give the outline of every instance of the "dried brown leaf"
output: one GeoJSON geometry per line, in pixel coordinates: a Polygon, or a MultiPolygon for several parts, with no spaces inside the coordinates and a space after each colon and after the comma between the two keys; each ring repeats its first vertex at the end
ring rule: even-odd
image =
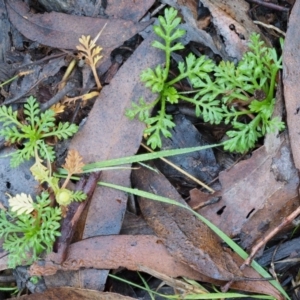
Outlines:
{"type": "Polygon", "coordinates": [[[50,108],[53,112],[54,110],[55,115],[59,114],[60,113],[64,112],[66,106],[60,103],[57,103],[50,107],[50,108]]]}
{"type": "Polygon", "coordinates": [[[82,169],[85,164],[82,161],[82,157],[77,150],[72,149],[68,151],[68,155],[66,159],[66,163],[62,166],[69,174],[70,175],[80,173],[82,173],[83,170],[82,169]]]}
{"type": "Polygon", "coordinates": [[[77,50],[81,52],[81,56],[84,55],[86,63],[91,67],[97,86],[98,89],[100,90],[102,87],[96,70],[96,66],[102,57],[101,55],[98,55],[101,51],[103,49],[95,44],[95,40],[91,40],[91,37],[82,35],[81,39],[80,37],[79,39],[79,43],[80,41],[81,45],[76,46],[77,50]]]}
{"type": "Polygon", "coordinates": [[[102,48],[96,45],[94,41],[93,40],[92,41],[90,36],[84,36],[84,35],[80,38],[79,39],[79,43],[80,41],[81,45],[76,46],[77,50],[81,52],[83,52],[86,57],[85,59],[87,64],[89,64],[92,68],[92,66],[96,67],[97,62],[103,57],[99,55],[96,54],[99,54],[101,52],[102,48]]]}

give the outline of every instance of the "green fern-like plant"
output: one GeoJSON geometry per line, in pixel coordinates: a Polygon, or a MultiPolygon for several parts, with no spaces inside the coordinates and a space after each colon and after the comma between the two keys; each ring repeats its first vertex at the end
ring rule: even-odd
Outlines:
{"type": "Polygon", "coordinates": [[[161,135],[171,137],[170,129],[175,126],[171,116],[166,113],[166,103],[175,104],[180,100],[188,102],[194,105],[196,115],[202,117],[204,121],[213,124],[225,123],[231,125],[232,129],[227,132],[228,139],[223,143],[225,150],[234,151],[243,153],[254,147],[258,139],[271,131],[284,129],[284,123],[277,118],[272,118],[275,103],[274,94],[277,73],[282,67],[282,58],[277,56],[275,49],[267,48],[258,34],[252,34],[250,38],[249,49],[238,64],[222,61],[217,65],[211,60],[203,56],[197,57],[192,54],[187,55],[184,62],[178,63],[178,76],[170,80],[169,75],[171,53],[185,47],[177,40],[185,34],[184,30],[177,28],[181,21],[177,15],[177,11],[172,8],[166,8],[163,16],[159,16],[159,24],[153,27],[154,31],[162,40],[156,41],[151,45],[165,51],[165,66],[158,66],[153,69],[148,69],[142,72],[141,79],[153,92],[159,94],[154,102],[149,104],[141,97],[138,104],[133,102],[131,109],[127,110],[126,115],[132,119],[137,115],[147,126],[144,132],[148,137],[147,144],[154,148],[162,146],[161,135]],[[188,78],[194,90],[187,92],[180,92],[175,88],[175,84],[188,78]],[[156,116],[151,116],[150,112],[155,105],[159,106],[156,116]]]}
{"type": "Polygon", "coordinates": [[[11,166],[15,167],[22,163],[23,161],[28,160],[35,155],[35,149],[37,149],[40,156],[51,161],[55,160],[55,153],[53,147],[45,143],[44,139],[51,137],[55,137],[59,139],[66,139],[78,131],[78,127],[74,124],[69,124],[68,122],[55,124],[55,115],[54,111],[49,109],[44,112],[40,111],[39,105],[34,97],[30,96],[27,100],[27,102],[24,106],[25,122],[18,121],[17,111],[13,111],[11,106],[8,107],[4,106],[0,106],[0,122],[2,122],[2,128],[0,131],[0,135],[4,137],[7,142],[12,143],[17,143],[22,145],[22,149],[19,149],[14,152],[11,157],[11,166]]]}
{"type": "Polygon", "coordinates": [[[7,212],[3,210],[0,210],[0,237],[4,237],[3,249],[9,252],[9,266],[12,268],[25,262],[29,264],[37,260],[39,255],[44,251],[47,253],[51,252],[53,244],[57,236],[60,236],[59,227],[60,229],[61,211],[60,207],[51,207],[50,204],[49,194],[44,191],[41,195],[36,197],[36,203],[32,203],[32,213],[19,213],[19,211],[12,211],[11,209],[7,212]]]}

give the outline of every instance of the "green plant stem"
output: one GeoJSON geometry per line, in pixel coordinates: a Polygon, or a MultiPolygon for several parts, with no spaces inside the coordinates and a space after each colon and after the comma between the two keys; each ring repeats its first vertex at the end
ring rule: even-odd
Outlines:
{"type": "Polygon", "coordinates": [[[267,98],[270,102],[273,98],[274,96],[275,83],[278,70],[276,68],[273,72],[272,70],[271,77],[270,86],[269,91],[267,97],[267,98]]]}
{"type": "Polygon", "coordinates": [[[190,75],[188,74],[190,73],[187,72],[183,73],[179,75],[170,81],[166,83],[166,86],[171,86],[180,81],[188,77],[190,75]]]}
{"type": "Polygon", "coordinates": [[[165,83],[167,79],[169,74],[170,64],[171,51],[170,49],[171,43],[168,38],[166,41],[166,48],[165,52],[166,56],[165,54],[166,60],[166,64],[165,69],[166,71],[164,75],[164,81],[165,83]]]}
{"type": "Polygon", "coordinates": [[[13,81],[19,77],[19,74],[15,75],[15,76],[0,84],[0,87],[2,87],[7,84],[13,81]]]}
{"type": "Polygon", "coordinates": [[[224,117],[226,117],[232,118],[244,115],[249,115],[253,113],[249,110],[241,110],[243,111],[238,111],[231,113],[226,113],[225,112],[224,117]]]}

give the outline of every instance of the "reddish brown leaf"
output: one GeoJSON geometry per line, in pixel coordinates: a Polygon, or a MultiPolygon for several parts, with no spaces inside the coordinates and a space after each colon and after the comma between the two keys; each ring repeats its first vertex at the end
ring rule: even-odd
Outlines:
{"type": "MultiPolygon", "coordinates": [[[[242,276],[239,269],[230,259],[228,255],[221,246],[219,238],[203,223],[194,217],[191,212],[175,206],[154,201],[149,201],[148,199],[140,198],[139,203],[144,216],[147,222],[153,229],[158,237],[162,239],[168,250],[174,257],[190,266],[199,272],[209,277],[220,280],[231,280],[236,275],[242,276]],[[218,254],[223,252],[223,256],[218,254]]],[[[175,189],[170,184],[164,185],[167,181],[162,174],[158,175],[149,169],[142,168],[133,171],[132,178],[134,186],[140,189],[173,199],[181,203],[185,203],[175,189]]]]}
{"type": "Polygon", "coordinates": [[[287,116],[287,121],[289,130],[289,134],[294,161],[297,169],[300,170],[300,153],[299,149],[300,141],[300,136],[299,132],[300,124],[300,107],[299,100],[300,88],[299,84],[300,72],[300,55],[299,51],[300,43],[300,37],[297,31],[300,13],[300,2],[296,0],[289,19],[289,24],[284,44],[283,55],[283,77],[285,100],[287,116]]]}
{"type": "MultiPolygon", "coordinates": [[[[283,135],[280,140],[279,146],[270,152],[264,146],[253,152],[251,159],[242,161],[227,171],[221,172],[219,176],[220,182],[223,190],[208,197],[222,197],[218,203],[201,209],[198,212],[207,218],[230,236],[240,235],[243,246],[251,247],[252,243],[280,223],[281,219],[293,210],[299,204],[297,199],[299,179],[292,160],[288,139],[283,135]]],[[[196,201],[197,197],[207,200],[207,195],[203,196],[200,192],[194,191],[191,195],[192,201],[196,201]]]]}
{"type": "Polygon", "coordinates": [[[151,268],[168,276],[175,277],[183,276],[199,280],[205,278],[187,266],[173,259],[164,246],[159,238],[154,236],[140,235],[131,236],[123,235],[112,235],[110,236],[99,236],[83,240],[73,244],[69,247],[67,259],[60,265],[47,261],[45,263],[37,262],[32,265],[30,269],[30,274],[49,275],[55,274],[59,270],[68,271],[83,268],[112,269],[117,269],[120,267],[124,267],[130,270],[140,270],[140,266],[151,268]]]}
{"type": "MultiPolygon", "coordinates": [[[[224,285],[224,281],[219,281],[208,277],[197,272],[186,265],[178,262],[168,252],[160,239],[154,236],[129,236],[116,235],[112,236],[101,236],[88,239],[81,241],[70,246],[68,257],[65,263],[61,266],[50,262],[43,263],[42,261],[37,262],[31,266],[29,273],[38,275],[45,274],[44,278],[48,286],[53,286],[58,287],[63,285],[74,286],[78,285],[78,279],[72,271],[66,272],[71,269],[76,270],[80,268],[96,268],[107,269],[123,267],[132,270],[139,270],[145,272],[148,270],[154,270],[156,274],[159,272],[170,277],[184,276],[188,278],[217,285],[224,285]]],[[[236,289],[265,294],[274,295],[277,299],[281,299],[279,295],[273,287],[267,282],[246,281],[244,282],[234,282],[232,287],[236,289]]],[[[257,273],[252,268],[247,268],[243,271],[245,277],[258,277],[257,273]]],[[[242,264],[242,259],[235,257],[233,258],[240,264],[242,264]]],[[[95,269],[88,270],[98,272],[95,269]]],[[[164,279],[159,276],[158,278],[164,279]]]]}
{"type": "MultiPolygon", "coordinates": [[[[219,238],[205,225],[193,215],[189,212],[181,208],[147,199],[139,199],[141,209],[148,223],[160,238],[174,258],[185,263],[194,269],[198,270],[201,275],[208,278],[207,282],[213,282],[219,285],[224,285],[224,281],[216,280],[216,278],[223,280],[230,278],[261,278],[252,268],[246,268],[242,274],[238,268],[243,262],[241,258],[221,246],[219,238]]],[[[184,203],[173,186],[172,187],[163,175],[159,175],[148,169],[133,170],[133,181],[136,187],[152,193],[171,198],[172,199],[184,203]]],[[[271,294],[281,300],[280,296],[271,284],[267,282],[248,281],[244,279],[242,282],[233,282],[232,288],[259,293],[271,294]]]]}

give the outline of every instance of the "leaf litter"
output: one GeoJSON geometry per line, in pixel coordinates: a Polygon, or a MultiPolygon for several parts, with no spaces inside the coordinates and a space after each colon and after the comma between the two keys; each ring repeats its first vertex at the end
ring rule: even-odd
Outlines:
{"type": "MultiPolygon", "coordinates": [[[[278,225],[279,215],[283,216],[294,209],[297,204],[297,195],[298,177],[293,163],[288,139],[282,134],[279,145],[272,153],[264,146],[255,151],[250,159],[240,162],[229,171],[221,173],[220,178],[222,190],[215,195],[206,196],[206,198],[218,195],[222,197],[220,203],[200,210],[201,214],[211,218],[214,223],[219,224],[221,229],[233,236],[239,234],[245,246],[249,247],[270,228],[278,225]],[[255,187],[256,197],[245,197],[245,188],[255,187]],[[272,185],[272,190],[267,189],[272,185]]],[[[70,148],[79,150],[86,163],[135,154],[141,141],[143,126],[138,122],[130,122],[124,118],[124,110],[132,99],[137,99],[136,95],[148,95],[144,98],[151,100],[151,96],[139,82],[139,75],[142,70],[162,62],[162,58],[150,46],[152,36],[140,46],[118,72],[110,84],[102,90],[84,127],[71,143],[70,148]]],[[[217,280],[229,280],[236,276],[244,276],[239,269],[241,262],[222,248],[219,240],[210,237],[211,233],[200,224],[195,225],[191,216],[175,212],[174,208],[167,207],[150,210],[158,218],[160,210],[168,214],[158,229],[154,225],[156,233],[163,241],[175,263],[182,262],[201,273],[205,270],[202,278],[210,277],[215,284],[217,280]],[[187,238],[184,230],[189,233],[188,239],[192,239],[195,245],[187,243],[190,247],[180,249],[182,241],[187,238]],[[206,232],[211,244],[205,242],[198,244],[197,239],[206,232]],[[184,234],[173,239],[177,232],[172,226],[182,226],[184,234]],[[220,252],[227,256],[226,262],[219,257],[220,252]],[[201,266],[201,256],[206,264],[207,268],[201,266]],[[199,227],[199,237],[193,231],[199,227]],[[213,248],[220,250],[214,253],[213,248]],[[194,255],[199,250],[201,254],[194,255]]],[[[94,236],[101,236],[119,233],[126,207],[127,195],[104,187],[97,187],[88,211],[79,224],[79,231],[71,248],[77,260],[85,254],[76,253],[76,244],[88,245],[88,241],[93,242],[94,236]],[[82,239],[87,241],[77,242],[82,239]]],[[[220,2],[202,1],[209,8],[213,22],[219,34],[224,36],[225,47],[217,42],[210,42],[215,52],[232,58],[239,58],[244,49],[242,35],[246,37],[252,32],[252,23],[245,14],[248,8],[244,6],[240,13],[236,11],[242,1],[236,1],[229,7],[220,2]],[[235,32],[228,30],[229,26],[234,21],[235,32]],[[245,19],[247,24],[241,25],[245,19]]],[[[48,45],[61,48],[74,49],[78,41],[70,35],[60,40],[57,34],[61,29],[53,28],[37,32],[37,25],[42,24],[49,18],[59,23],[61,14],[53,13],[41,15],[35,14],[27,15],[26,7],[21,1],[9,1],[8,6],[11,20],[22,33],[26,27],[29,40],[39,37],[39,42],[49,40],[48,45]]],[[[99,44],[105,48],[107,57],[111,50],[147,25],[137,25],[129,19],[128,23],[121,19],[108,25],[126,31],[117,44],[115,38],[118,34],[114,31],[105,34],[99,44]],[[106,37],[111,38],[113,42],[105,41],[106,37]]],[[[80,270],[81,282],[74,280],[78,273],[69,274],[73,286],[94,287],[105,286],[107,271],[80,270]],[[101,276],[102,282],[95,280],[96,276],[101,276]]],[[[130,171],[104,171],[101,179],[130,187],[130,171]]],[[[272,294],[279,298],[277,292],[267,283],[244,283],[233,283],[233,287],[238,289],[272,294]]],[[[77,16],[64,16],[70,27],[79,20],[77,16]]],[[[290,63],[283,83],[287,84],[286,78],[295,74],[290,63]]],[[[147,206],[141,202],[146,218],[151,221],[151,213],[147,218],[147,206]]],[[[155,176],[149,175],[149,179],[152,190],[155,176]]],[[[117,237],[108,249],[117,245],[119,241],[117,237]]],[[[296,134],[289,132],[292,145],[296,134]]],[[[81,17],[82,22],[92,22],[86,17],[81,17]]],[[[186,10],[178,0],[183,15],[186,10]]],[[[156,192],[163,193],[164,187],[159,187],[156,192]]],[[[290,120],[292,115],[289,111],[289,105],[286,105],[290,120]]],[[[190,0],[187,6],[194,7],[190,0]]],[[[258,277],[253,272],[249,277],[258,277]]],[[[166,181],[159,179],[158,185],[166,181]]],[[[185,13],[191,19],[191,12],[185,13]]],[[[293,156],[297,154],[292,146],[293,156]]],[[[73,26],[78,36],[78,28],[73,26]]],[[[88,30],[81,33],[87,35],[88,30]]],[[[107,269],[111,268],[108,261],[107,269]]],[[[70,270],[70,264],[65,270],[70,270]]],[[[144,14],[140,13],[138,19],[144,14]]],[[[135,170],[133,174],[140,172],[135,170]]],[[[123,266],[127,266],[125,260],[123,266]]]]}

